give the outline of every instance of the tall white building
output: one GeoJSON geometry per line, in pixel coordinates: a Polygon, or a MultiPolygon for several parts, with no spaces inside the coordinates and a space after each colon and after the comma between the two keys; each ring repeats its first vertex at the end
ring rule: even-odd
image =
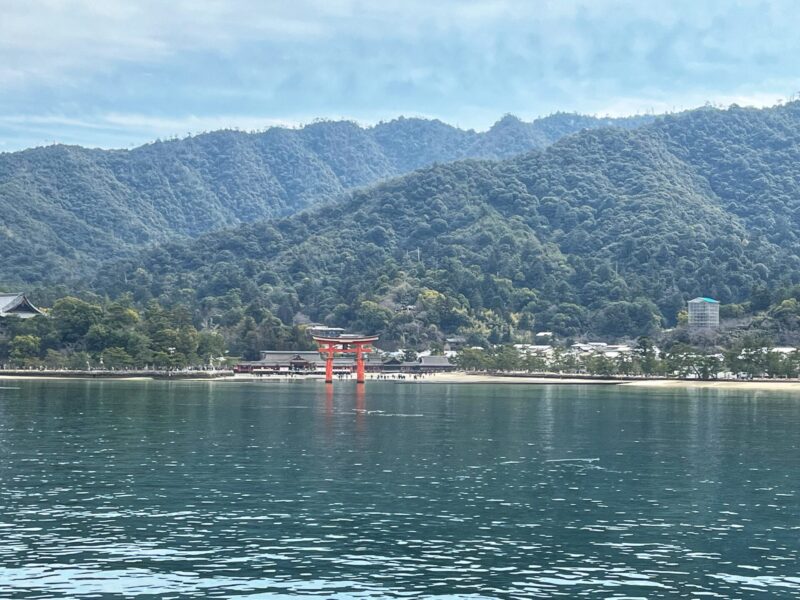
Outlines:
{"type": "Polygon", "coordinates": [[[690,328],[704,329],[715,328],[719,326],[719,302],[713,299],[705,297],[699,297],[688,301],[688,324],[690,328]]]}

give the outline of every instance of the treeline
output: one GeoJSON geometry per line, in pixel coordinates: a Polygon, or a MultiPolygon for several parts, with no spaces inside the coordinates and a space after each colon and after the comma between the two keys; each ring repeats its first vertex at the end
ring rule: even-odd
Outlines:
{"type": "Polygon", "coordinates": [[[721,372],[739,378],[800,378],[800,351],[778,351],[762,338],[748,337],[729,348],[715,352],[708,352],[686,344],[675,344],[664,352],[659,352],[648,338],[640,338],[632,351],[608,355],[600,351],[582,354],[572,351],[568,348],[555,347],[549,354],[521,352],[513,346],[505,345],[486,350],[476,348],[462,350],[455,359],[458,366],[466,371],[493,371],[539,373],[586,374],[603,377],[624,376],[653,376],[687,378],[706,380],[716,379],[721,372]]]}
{"type": "Polygon", "coordinates": [[[206,321],[199,322],[190,310],[178,303],[167,309],[155,300],[142,304],[135,303],[130,295],[124,295],[113,301],[89,295],[88,300],[68,296],[56,299],[45,316],[23,319],[11,316],[0,320],[0,364],[12,367],[39,367],[79,369],[105,367],[115,369],[154,367],[160,369],[193,366],[220,366],[239,359],[252,360],[259,358],[261,350],[310,350],[315,347],[312,340],[301,327],[287,326],[265,309],[255,304],[243,305],[234,293],[209,307],[206,321]]]}
{"type": "Polygon", "coordinates": [[[219,323],[196,323],[188,309],[180,304],[168,309],[153,301],[138,307],[128,295],[114,301],[102,300],[90,301],[68,296],[56,300],[46,316],[27,319],[12,317],[0,319],[0,364],[15,367],[37,367],[81,369],[103,367],[115,369],[152,367],[161,369],[194,366],[221,366],[234,359],[257,359],[262,349],[313,349],[313,342],[301,328],[285,326],[269,313],[254,306],[242,307],[233,300],[219,323]]]}
{"type": "Polygon", "coordinates": [[[15,367],[37,367],[81,369],[103,367],[114,369],[153,367],[158,368],[175,368],[223,361],[226,353],[224,339],[217,333],[196,330],[189,312],[183,307],[165,309],[154,301],[141,311],[125,300],[100,304],[88,302],[74,297],[65,297],[55,302],[47,317],[24,319],[10,317],[0,320],[0,363],[15,367]]]}
{"type": "MultiPolygon", "coordinates": [[[[256,360],[262,350],[313,350],[315,345],[302,326],[288,326],[262,302],[244,303],[238,293],[229,293],[203,306],[203,320],[180,303],[167,310],[154,299],[138,305],[129,294],[112,301],[89,295],[84,299],[65,297],[55,300],[46,317],[0,319],[0,364],[17,367],[82,368],[173,368],[204,365],[220,365],[237,359],[256,360]]],[[[508,327],[504,338],[486,339],[494,335],[474,333],[465,339],[468,348],[459,354],[458,365],[468,370],[586,373],[597,375],[667,375],[684,377],[711,378],[724,369],[743,376],[796,377],[800,366],[800,353],[773,351],[776,345],[800,346],[800,286],[773,289],[759,288],[751,299],[741,304],[722,305],[721,312],[726,320],[719,330],[694,331],[684,326],[640,337],[632,351],[610,356],[602,352],[583,354],[570,349],[575,339],[562,337],[548,354],[520,352],[511,343],[525,341],[508,327]]],[[[430,336],[426,344],[415,347],[443,350],[443,342],[436,338],[437,325],[459,317],[458,311],[440,294],[427,288],[399,312],[366,300],[356,309],[357,319],[365,331],[378,331],[385,319],[404,318],[405,328],[401,334],[413,339],[430,336]],[[431,319],[427,327],[414,327],[415,319],[431,319]]],[[[381,341],[382,348],[391,349],[393,341],[381,341]]],[[[291,319],[291,309],[281,317],[291,319]]],[[[404,345],[412,355],[414,345],[404,345]]]]}

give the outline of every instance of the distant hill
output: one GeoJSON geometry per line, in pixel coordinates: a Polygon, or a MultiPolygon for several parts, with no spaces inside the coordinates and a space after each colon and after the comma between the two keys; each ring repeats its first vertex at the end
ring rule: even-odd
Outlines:
{"type": "Polygon", "coordinates": [[[653,120],[649,117],[604,119],[561,113],[528,124],[508,115],[485,133],[461,130],[436,120],[402,118],[365,129],[351,122],[318,122],[299,129],[271,128],[262,133],[219,131],[179,140],[153,143],[131,150],[101,150],[59,145],[0,154],[0,284],[51,281],[91,271],[108,258],[128,255],[145,244],[168,240],[176,236],[192,236],[231,225],[290,214],[315,202],[327,201],[354,187],[364,186],[432,164],[470,157],[500,159],[548,146],[561,137],[588,128],[613,126],[631,128],[653,120]]]}
{"type": "MultiPolygon", "coordinates": [[[[286,323],[305,318],[383,334],[384,339],[405,343],[435,339],[459,331],[475,342],[508,340],[526,331],[546,329],[565,335],[642,335],[673,321],[687,296],[710,295],[726,303],[748,300],[753,290],[800,284],[800,102],[767,109],[702,109],[666,117],[634,130],[595,129],[564,137],[547,149],[498,162],[470,160],[430,167],[285,218],[207,234],[197,240],[163,245],[101,271],[92,285],[103,293],[131,292],[142,303],[154,297],[169,305],[180,302],[193,306],[199,321],[231,328],[275,314],[286,323]]],[[[511,118],[503,120],[494,130],[519,127],[511,118]]]]}

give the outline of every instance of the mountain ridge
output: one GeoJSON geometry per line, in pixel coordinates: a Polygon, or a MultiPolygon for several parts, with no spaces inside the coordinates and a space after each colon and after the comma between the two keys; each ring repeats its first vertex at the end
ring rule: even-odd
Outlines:
{"type": "Polygon", "coordinates": [[[711,295],[725,303],[746,302],[754,289],[800,284],[800,237],[796,232],[800,205],[800,102],[769,109],[701,109],[677,116],[666,116],[636,130],[594,129],[567,136],[545,149],[502,161],[468,160],[431,166],[369,188],[354,190],[335,203],[308,209],[293,216],[205,235],[197,242],[168,244],[98,275],[94,289],[115,293],[130,292],[142,303],[154,298],[168,304],[182,302],[193,306],[203,322],[233,323],[239,313],[266,311],[288,324],[300,317],[380,333],[390,340],[423,343],[457,332],[493,342],[513,338],[516,332],[540,328],[566,335],[641,335],[673,322],[689,296],[711,295]]]}
{"type": "Polygon", "coordinates": [[[223,130],[170,141],[158,141],[130,150],[105,150],[58,145],[0,154],[0,281],[12,284],[53,280],[57,274],[64,278],[90,271],[109,257],[130,255],[146,244],[165,241],[175,236],[193,236],[222,227],[290,214],[315,202],[326,201],[356,187],[368,185],[435,163],[473,157],[497,159],[544,147],[555,139],[587,127],[635,127],[652,119],[645,116],[616,119],[601,119],[561,113],[531,123],[502,121],[485,133],[458,129],[442,122],[402,118],[365,128],[348,121],[320,121],[298,129],[272,128],[256,134],[223,130]]]}

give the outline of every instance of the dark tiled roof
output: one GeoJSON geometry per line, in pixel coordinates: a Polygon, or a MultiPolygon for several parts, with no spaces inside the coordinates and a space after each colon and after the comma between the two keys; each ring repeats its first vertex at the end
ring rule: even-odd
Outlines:
{"type": "Polygon", "coordinates": [[[310,362],[316,362],[321,360],[319,353],[315,351],[311,352],[285,351],[262,351],[260,362],[271,364],[289,363],[294,360],[302,360],[310,362]]]}
{"type": "Polygon", "coordinates": [[[452,366],[447,356],[426,356],[424,357],[420,357],[419,362],[421,366],[436,366],[447,367],[452,366]]]}
{"type": "Polygon", "coordinates": [[[32,316],[30,315],[42,314],[40,310],[33,305],[26,297],[23,293],[0,293],[0,317],[9,314],[16,314],[21,316],[25,315],[32,316]]]}

